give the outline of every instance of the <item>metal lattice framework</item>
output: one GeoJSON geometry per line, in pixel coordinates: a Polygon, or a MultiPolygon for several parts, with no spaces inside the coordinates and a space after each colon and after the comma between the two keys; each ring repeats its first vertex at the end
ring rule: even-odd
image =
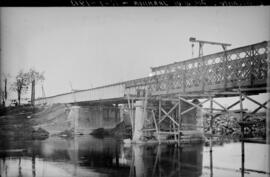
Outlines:
{"type": "MultiPolygon", "coordinates": [[[[127,95],[132,94],[134,99],[144,100],[144,112],[149,109],[153,112],[150,117],[153,121],[152,126],[147,126],[141,131],[148,132],[156,132],[159,143],[164,140],[159,139],[161,135],[166,134],[170,135],[174,137],[174,142],[178,142],[179,146],[181,136],[176,137],[181,132],[185,131],[187,127],[193,126],[198,130],[203,127],[202,122],[197,122],[195,126],[182,122],[183,115],[195,109],[202,111],[210,115],[210,123],[209,130],[211,137],[213,133],[213,120],[218,116],[229,113],[239,117],[239,122],[245,122],[246,118],[255,113],[262,108],[268,109],[266,106],[270,100],[261,103],[247,96],[255,94],[262,93],[267,91],[267,85],[269,41],[259,43],[213,54],[170,64],[152,68],[153,76],[125,82],[125,87],[127,95]],[[227,107],[216,101],[214,97],[235,96],[239,97],[239,101],[227,107]],[[244,98],[260,106],[250,113],[244,113],[243,102],[244,98]],[[147,99],[158,102],[158,106],[152,110],[151,106],[147,106],[147,99]],[[199,104],[195,104],[190,100],[204,98],[205,100],[199,104]],[[182,110],[181,106],[181,102],[188,104],[192,107],[182,110]],[[204,108],[200,106],[209,101],[210,103],[210,108],[204,108]],[[148,93],[143,96],[138,95],[138,91],[143,90],[148,93]],[[240,104],[240,110],[231,110],[236,104],[240,104]],[[169,131],[161,128],[162,124],[168,127],[169,131]],[[165,108],[168,100],[171,104],[169,108],[165,108]],[[212,108],[214,103],[220,108],[212,108]],[[133,95],[137,89],[137,96],[133,95]]],[[[244,138],[244,126],[240,126],[244,138]]],[[[148,119],[145,116],[144,120],[148,119]]]]}
{"type": "Polygon", "coordinates": [[[216,90],[225,90],[242,87],[257,87],[266,86],[267,74],[267,57],[268,51],[267,47],[268,41],[259,43],[234,49],[201,57],[152,68],[152,72],[155,76],[138,79],[126,82],[126,89],[135,88],[148,88],[152,94],[165,93],[171,93],[175,91],[179,93],[183,93],[200,92],[216,90]]]}

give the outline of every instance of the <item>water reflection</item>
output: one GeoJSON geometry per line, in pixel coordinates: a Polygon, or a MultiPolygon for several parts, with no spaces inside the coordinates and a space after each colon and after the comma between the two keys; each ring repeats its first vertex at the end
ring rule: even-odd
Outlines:
{"type": "Polygon", "coordinates": [[[9,177],[13,176],[17,177],[28,176],[34,177],[55,176],[79,176],[138,177],[160,177],[164,176],[168,177],[181,176],[197,177],[230,176],[244,177],[255,176],[266,176],[266,174],[246,170],[245,165],[250,169],[267,172],[267,165],[263,158],[268,151],[269,146],[261,144],[257,144],[231,143],[220,146],[211,146],[205,147],[201,144],[195,145],[186,145],[180,148],[169,145],[133,145],[127,146],[123,144],[121,140],[112,138],[105,138],[101,139],[90,136],[81,136],[72,140],[68,140],[57,137],[52,137],[46,140],[42,141],[9,142],[8,146],[0,147],[0,172],[1,177],[9,177]],[[255,158],[249,153],[256,150],[258,158],[255,158]]]}
{"type": "Polygon", "coordinates": [[[244,177],[245,169],[245,152],[244,143],[242,140],[241,145],[241,177],[244,177]]]}
{"type": "Polygon", "coordinates": [[[210,138],[211,143],[210,148],[209,155],[210,153],[210,177],[213,177],[213,158],[212,145],[212,138],[210,138]]]}
{"type": "Polygon", "coordinates": [[[202,173],[202,145],[186,147],[184,148],[169,147],[165,145],[153,146],[144,146],[134,145],[132,148],[133,152],[132,157],[132,162],[130,166],[130,175],[128,175],[132,177],[155,176],[169,176],[171,177],[183,175],[184,176],[193,176],[199,177],[202,173]]]}
{"type": "Polygon", "coordinates": [[[216,146],[217,144],[211,146],[213,140],[210,137],[210,146],[205,148],[204,154],[209,153],[209,161],[207,157],[208,156],[204,156],[203,169],[203,176],[211,176],[209,177],[217,176],[246,177],[252,176],[258,177],[265,176],[265,177],[270,175],[268,156],[269,154],[269,145],[265,144],[252,143],[238,142],[232,142],[216,146]]]}

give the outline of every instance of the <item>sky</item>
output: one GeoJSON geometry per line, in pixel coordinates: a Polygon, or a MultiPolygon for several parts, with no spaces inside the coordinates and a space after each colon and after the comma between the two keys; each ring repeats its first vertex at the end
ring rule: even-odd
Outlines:
{"type": "MultiPolygon", "coordinates": [[[[9,83],[13,81],[19,70],[27,71],[30,67],[44,73],[45,79],[43,84],[46,96],[50,96],[71,91],[71,86],[75,89],[84,89],[148,76],[150,72],[150,67],[158,66],[188,59],[192,57],[190,37],[204,40],[229,43],[233,45],[228,49],[270,40],[270,7],[261,6],[253,7],[128,7],[88,7],[31,7],[0,8],[1,18],[1,72],[10,75],[9,83]]],[[[204,46],[204,55],[222,50],[217,46],[204,46]]],[[[41,97],[41,83],[36,88],[36,97],[41,97]]],[[[198,48],[195,47],[195,56],[198,56],[198,48]]]]}

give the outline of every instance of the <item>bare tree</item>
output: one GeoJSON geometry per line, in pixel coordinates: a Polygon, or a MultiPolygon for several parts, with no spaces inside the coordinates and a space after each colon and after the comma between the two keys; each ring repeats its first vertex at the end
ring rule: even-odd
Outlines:
{"type": "Polygon", "coordinates": [[[21,97],[22,93],[25,93],[28,89],[28,78],[27,73],[25,73],[21,70],[16,77],[16,79],[14,83],[12,85],[12,89],[16,91],[17,93],[18,101],[19,106],[21,102],[21,97]]]}
{"type": "Polygon", "coordinates": [[[6,101],[5,97],[5,93],[3,89],[1,88],[0,92],[0,96],[1,106],[5,107],[5,99],[6,101]]]}
{"type": "MultiPolygon", "coordinates": [[[[2,88],[2,83],[0,85],[1,85],[0,92],[0,98],[1,104],[4,108],[5,107],[5,103],[6,97],[7,96],[6,93],[6,85],[5,87],[6,83],[6,81],[4,78],[4,88],[2,88]]],[[[2,80],[0,81],[2,82],[2,80]]]]}
{"type": "Polygon", "coordinates": [[[35,86],[37,83],[45,80],[44,73],[42,72],[43,73],[38,72],[31,68],[26,74],[27,78],[28,85],[29,84],[31,84],[31,104],[34,105],[35,97],[35,86]]]}
{"type": "Polygon", "coordinates": [[[7,89],[8,85],[8,80],[10,77],[10,75],[6,73],[2,73],[1,76],[1,80],[0,87],[1,85],[0,92],[0,99],[2,103],[2,104],[5,108],[6,104],[6,101],[8,97],[8,93],[7,89]],[[2,88],[2,84],[4,84],[3,86],[2,88]]]}

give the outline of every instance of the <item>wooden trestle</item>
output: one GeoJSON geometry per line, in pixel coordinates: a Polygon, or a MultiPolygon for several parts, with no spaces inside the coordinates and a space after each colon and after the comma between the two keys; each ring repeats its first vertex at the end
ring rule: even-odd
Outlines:
{"type": "MultiPolygon", "coordinates": [[[[132,127],[134,127],[134,109],[135,111],[134,103],[139,100],[144,101],[143,107],[144,113],[144,118],[143,118],[145,126],[142,130],[145,134],[149,134],[149,132],[153,132],[150,134],[155,134],[159,144],[162,143],[174,143],[180,146],[182,141],[181,135],[185,132],[187,127],[203,128],[202,129],[203,132],[205,125],[196,125],[186,124],[182,122],[182,116],[195,109],[202,111],[202,113],[210,115],[210,124],[208,128],[210,129],[210,138],[214,137],[213,130],[213,123],[214,119],[222,115],[230,113],[231,114],[238,115],[240,124],[245,122],[246,118],[247,118],[258,112],[261,108],[268,109],[267,104],[270,100],[269,98],[263,104],[253,98],[249,97],[251,92],[254,96],[254,92],[261,93],[265,93],[267,88],[265,87],[261,88],[234,89],[230,91],[221,91],[197,93],[187,94],[181,93],[170,95],[151,95],[148,89],[144,91],[144,96],[131,95],[127,95],[128,104],[132,127]],[[239,97],[239,100],[232,104],[228,106],[221,102],[219,102],[214,98],[223,97],[239,97]],[[259,106],[253,110],[247,110],[243,108],[243,100],[248,100],[259,106]],[[182,102],[189,104],[191,106],[184,110],[181,106],[182,102]],[[168,140],[163,140],[162,137],[163,135],[171,136],[172,139],[168,140]],[[201,99],[201,102],[197,103],[191,101],[195,99],[201,99]],[[231,109],[239,104],[241,109],[231,109]],[[203,107],[208,102],[210,103],[210,107],[203,107]],[[214,108],[214,104],[219,108],[214,108]],[[168,128],[164,130],[164,126],[168,128]]],[[[244,138],[244,128],[242,125],[241,131],[244,138]]],[[[211,143],[213,141],[208,141],[211,143]]]]}

